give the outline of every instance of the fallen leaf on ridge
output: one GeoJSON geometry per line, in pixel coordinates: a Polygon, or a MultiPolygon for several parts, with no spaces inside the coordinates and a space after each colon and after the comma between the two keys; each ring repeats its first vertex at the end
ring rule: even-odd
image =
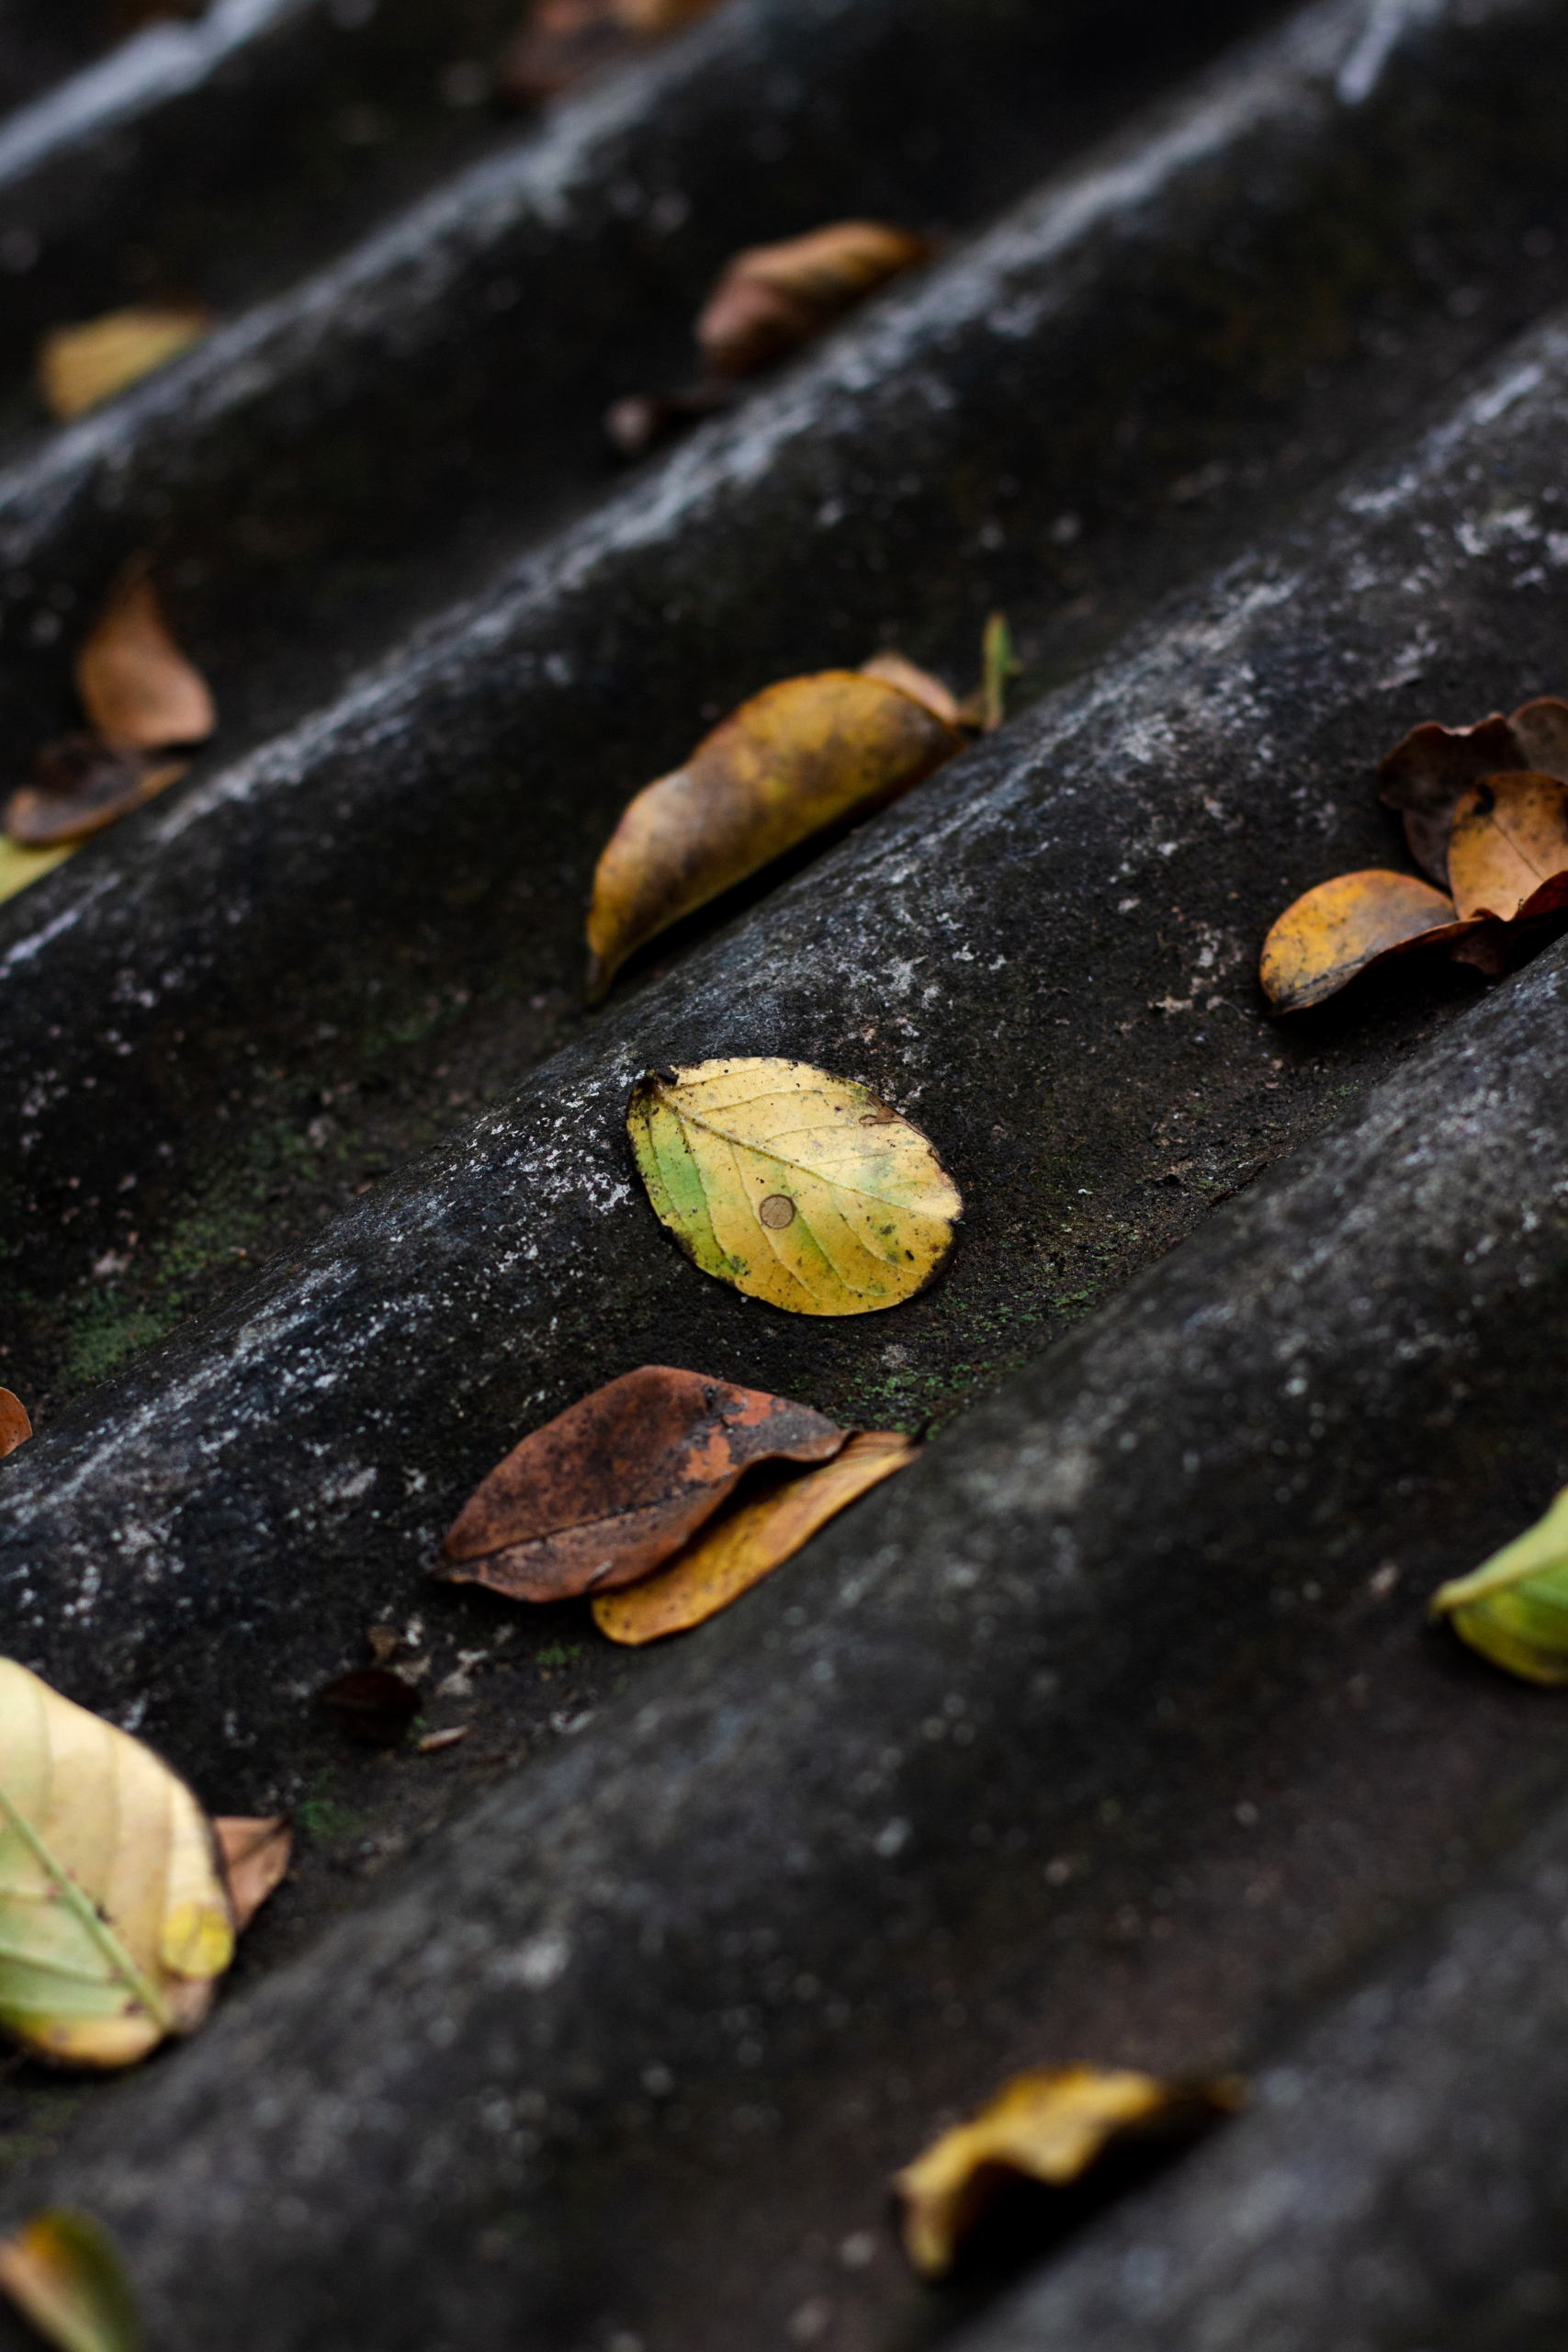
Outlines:
{"type": "Polygon", "coordinates": [[[634,1089],[627,1122],[634,1153],[653,1208],[699,1269],[790,1312],[840,1316],[881,1310],[910,1299],[938,1273],[951,1249],[963,1199],[922,1132],[853,1080],[836,1078],[803,1063],[773,1058],[734,1058],[644,1074],[634,1089]]]}
{"type": "Polygon", "coordinates": [[[1140,2072],[1078,2067],[1020,2074],[970,2120],[944,2133],[894,2178],[904,2210],[904,2243],[911,2263],[926,2278],[940,2278],[951,2268],[961,2242],[1009,2177],[1023,2177],[1055,2188],[1075,2182],[1111,2143],[1156,2133],[1180,2136],[1240,2106],[1241,2086],[1232,2079],[1201,2086],[1166,2082],[1140,2072]]]}
{"type": "Polygon", "coordinates": [[[291,1856],[293,1838],[283,1816],[259,1817],[215,1816],[211,1826],[218,1847],[236,1934],[243,1933],[286,1875],[291,1856]]]}
{"type": "Polygon", "coordinates": [[[389,1668],[376,1666],[350,1670],[324,1686],[316,1695],[316,1707],[347,1737],[361,1746],[390,1749],[401,1740],[420,1705],[419,1694],[413,1686],[389,1668]]]}
{"type": "Polygon", "coordinates": [[[1487,914],[1506,922],[1550,914],[1568,903],[1568,784],[1544,773],[1517,771],[1488,775],[1470,786],[1456,804],[1449,844],[1449,870],[1456,913],[1461,918],[1487,914]]]}
{"type": "Polygon", "coordinates": [[[0,2024],[35,2055],[74,2064],[111,2068],[134,2063],[169,2034],[189,2033],[207,2014],[217,1978],[232,1958],[234,1932],[207,1820],[186,1785],[141,1743],[66,1699],[15,1661],[0,1659],[0,2024]]]}
{"type": "Polygon", "coordinates": [[[885,650],[861,665],[860,675],[882,680],[931,710],[943,723],[956,729],[965,724],[956,697],[942,681],[893,650],[885,650]]]}
{"type": "Polygon", "coordinates": [[[48,409],[58,420],[70,420],[96,407],[203,339],[213,324],[212,315],[202,308],[127,307],[78,325],[53,330],[43,337],[39,351],[39,386],[48,409]]]}
{"type": "Polygon", "coordinates": [[[539,0],[502,54],[496,77],[500,94],[513,104],[532,104],[559,94],[587,73],[665,37],[708,13],[716,0],[539,0]]]}
{"type": "Polygon", "coordinates": [[[1512,770],[1528,770],[1568,780],[1568,704],[1555,697],[1541,697],[1521,706],[1508,719],[1496,713],[1469,728],[1451,729],[1431,721],[1414,728],[1382,761],[1378,773],[1382,800],[1402,811],[1408,844],[1418,864],[1439,883],[1449,884],[1448,847],[1455,809],[1467,790],[1483,777],[1512,770]]]}
{"type": "Polygon", "coordinates": [[[1416,877],[1378,868],[1337,876],[1307,891],[1281,914],[1267,935],[1260,960],[1259,980],[1274,1012],[1288,1012],[1320,1003],[1373,964],[1417,946],[1457,941],[1476,926],[1456,920],[1454,904],[1442,893],[1416,877]]]}
{"type": "Polygon", "coordinates": [[[1568,1490],[1564,1488],[1536,1524],[1497,1552],[1471,1575],[1445,1583],[1431,1599],[1431,1614],[1448,1619],[1456,1633],[1472,1648],[1496,1665],[1531,1682],[1552,1687],[1568,1685],[1568,1490]]]}
{"type": "Polygon", "coordinates": [[[85,2212],[54,2206],[33,2212],[15,2236],[0,2241],[0,2286],[42,2337],[63,2352],[141,2352],[145,2337],[135,2295],[117,2245],[103,2226],[85,2212]]]}
{"type": "Polygon", "coordinates": [[[701,741],[683,766],[646,787],[631,801],[598,863],[588,924],[590,1001],[601,1001],[621,964],[648,940],[829,825],[883,804],[921,780],[964,746],[964,733],[917,697],[877,675],[830,670],[782,682],[753,696],[701,741]]]}
{"type": "Polygon", "coordinates": [[[156,796],[186,773],[189,763],[114,744],[95,734],[80,732],[55,739],[36,755],[33,784],[17,788],[5,807],[6,833],[21,847],[36,850],[75,845],[156,796]]]}
{"type": "Polygon", "coordinates": [[[178,648],[167,626],[155,587],[143,574],[112,594],[104,614],[77,653],[74,671],[78,691],[91,724],[113,744],[152,750],[205,741],[216,726],[216,709],[205,680],[178,648]]]}
{"type": "Polygon", "coordinates": [[[662,1564],[717,1510],[750,1465],[772,1458],[818,1464],[840,1453],[849,1433],[803,1404],[681,1370],[646,1365],[607,1384],[521,1442],[478,1487],[444,1540],[441,1575],[454,1581],[476,1581],[523,1600],[552,1600],[630,1583],[662,1564]]]}
{"type": "Polygon", "coordinates": [[[0,904],[15,896],[48,873],[73,854],[77,845],[72,842],[46,850],[26,848],[0,833],[0,904]]]}
{"type": "Polygon", "coordinates": [[[591,1610],[601,1632],[620,1645],[640,1645],[696,1625],[725,1609],[803,1547],[818,1531],[862,1494],[909,1464],[919,1451],[918,1443],[899,1431],[856,1432],[831,1463],[783,1479],[753,1496],[743,1486],[728,1510],[706,1524],[669,1564],[626,1589],[593,1598],[591,1610]]]}
{"type": "Polygon", "coordinates": [[[9,1388],[0,1387],[0,1459],[16,1450],[32,1435],[30,1418],[21,1400],[9,1388]]]}
{"type": "Polygon", "coordinates": [[[705,365],[716,376],[749,374],[820,334],[842,313],[893,277],[928,259],[933,250],[930,238],[886,223],[857,220],[833,223],[791,240],[740,251],[726,266],[699,317],[695,334],[705,365]]]}

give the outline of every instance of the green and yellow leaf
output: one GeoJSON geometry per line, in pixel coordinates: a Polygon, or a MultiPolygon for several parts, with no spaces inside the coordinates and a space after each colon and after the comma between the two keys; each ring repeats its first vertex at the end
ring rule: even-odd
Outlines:
{"type": "Polygon", "coordinates": [[[61,2352],[140,2352],[145,2339],[135,2295],[114,2240],[90,2215],[66,2208],[48,2208],[32,2214],[16,2237],[0,2241],[0,2286],[42,2337],[61,2352]]]}
{"type": "Polygon", "coordinates": [[[1431,1600],[1432,1614],[1448,1619],[1456,1633],[1472,1648],[1496,1665],[1526,1679],[1546,1686],[1568,1686],[1568,1491],[1565,1487],[1538,1523],[1496,1553],[1471,1575],[1442,1585],[1431,1600]]]}
{"type": "Polygon", "coordinates": [[[207,1820],[186,1784],[142,1744],[66,1699],[15,1661],[0,1659],[0,2025],[34,2053],[64,2064],[113,2068],[138,2061],[168,2034],[192,2031],[210,2007],[213,1983],[233,1957],[233,1925],[207,1820]]]}
{"type": "Polygon", "coordinates": [[[935,1277],[951,1250],[962,1198],[922,1132],[857,1083],[790,1060],[738,1057],[645,1074],[634,1090],[627,1124],[638,1169],[656,1213],[701,1270],[787,1311],[823,1316],[876,1311],[904,1303],[935,1277]]]}

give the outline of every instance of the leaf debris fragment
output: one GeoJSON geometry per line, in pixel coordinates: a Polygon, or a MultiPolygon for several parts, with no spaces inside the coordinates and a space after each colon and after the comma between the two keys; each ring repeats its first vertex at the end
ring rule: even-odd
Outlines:
{"type": "Polygon", "coordinates": [[[1447,1619],[1458,1635],[1486,1659],[1522,1679],[1547,1687],[1568,1686],[1568,1488],[1562,1489],[1537,1523],[1497,1551],[1475,1571],[1440,1586],[1429,1604],[1432,1616],[1447,1619]]]}
{"type": "Polygon", "coordinates": [[[67,422],[98,406],[202,340],[215,323],[209,311],[191,305],[180,307],[130,306],[79,324],[54,329],[41,339],[38,359],[39,390],[51,416],[67,422]]]}

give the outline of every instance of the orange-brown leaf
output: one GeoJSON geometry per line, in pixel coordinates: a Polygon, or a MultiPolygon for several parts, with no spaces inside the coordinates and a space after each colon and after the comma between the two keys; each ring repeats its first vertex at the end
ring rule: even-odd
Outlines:
{"type": "Polygon", "coordinates": [[[861,665],[861,674],[884,681],[921,704],[950,727],[957,729],[965,723],[957,699],[943,682],[895,651],[887,650],[861,665]]]}
{"type": "Polygon", "coordinates": [[[696,1625],[720,1611],[802,1548],[819,1529],[864,1492],[912,1462],[919,1447],[901,1432],[857,1432],[829,1464],[792,1476],[752,1495],[743,1487],[727,1510],[707,1523],[667,1565],[626,1589],[594,1598],[592,1611],[601,1631],[619,1645],[640,1645],[696,1625]]]}
{"type": "Polygon", "coordinates": [[[837,317],[894,276],[929,258],[931,241],[907,230],[870,220],[846,220],[776,244],[743,250],[728,263],[697,321],[696,336],[704,361],[713,373],[726,377],[748,374],[823,332],[837,317]]]}
{"type": "Polygon", "coordinates": [[[588,73],[663,38],[709,12],[716,0],[539,0],[501,58],[497,77],[500,95],[516,104],[531,104],[559,94],[588,73]]]}
{"type": "Polygon", "coordinates": [[[751,1464],[773,1458],[819,1464],[840,1452],[848,1433],[807,1406],[681,1370],[646,1365],[612,1382],[521,1442],[479,1487],[445,1539],[441,1574],[454,1581],[476,1581],[524,1600],[552,1600],[630,1583],[662,1564],[716,1510],[751,1464]]]}
{"type": "Polygon", "coordinates": [[[1471,786],[1457,803],[1449,848],[1449,863],[1456,911],[1461,918],[1488,914],[1506,922],[1543,915],[1568,904],[1568,785],[1549,775],[1526,771],[1490,775],[1471,786]]]}
{"type": "Polygon", "coordinates": [[[27,1409],[18,1397],[7,1388],[0,1387],[0,1458],[13,1452],[32,1436],[32,1426],[27,1409]]]}
{"type": "Polygon", "coordinates": [[[291,1833],[284,1817],[215,1817],[211,1825],[219,1849],[236,1933],[243,1932],[287,1873],[291,1853],[291,1833]]]}
{"type": "Polygon", "coordinates": [[[1495,713],[1468,728],[1451,729],[1429,721],[1412,729],[1382,761],[1378,771],[1382,799],[1402,811],[1408,844],[1418,864],[1440,883],[1449,884],[1449,839],[1459,801],[1482,776],[1524,769],[1568,779],[1568,704],[1553,696],[1528,702],[1507,718],[1495,713]]]}
{"type": "Polygon", "coordinates": [[[18,788],[5,806],[4,829],[13,841],[32,849],[83,841],[152,799],[186,773],[189,763],[110,743],[96,734],[73,733],[45,745],[35,758],[34,783],[18,788]]]}
{"type": "Polygon", "coordinates": [[[83,705],[94,727],[113,743],[151,750],[206,741],[217,724],[214,705],[205,680],[180,650],[167,627],[157,594],[150,579],[140,577],[116,594],[77,655],[74,673],[83,705]]]}
{"type": "Polygon", "coordinates": [[[1374,868],[1336,877],[1303,894],[1275,922],[1263,945],[1259,978],[1274,1012],[1297,1011],[1321,1002],[1374,963],[1414,947],[1458,940],[1474,926],[1455,920],[1454,906],[1443,894],[1416,877],[1374,868]]]}
{"type": "Polygon", "coordinates": [[[630,803],[597,865],[588,927],[590,998],[602,998],[621,964],[648,940],[825,827],[883,804],[919,781],[964,746],[964,735],[922,702],[880,677],[830,671],[782,682],[751,698],[701,742],[682,767],[649,786],[630,803]]]}

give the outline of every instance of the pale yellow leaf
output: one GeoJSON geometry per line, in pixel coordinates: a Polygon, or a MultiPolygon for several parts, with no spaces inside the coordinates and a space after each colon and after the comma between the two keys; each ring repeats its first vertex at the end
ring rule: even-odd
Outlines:
{"type": "Polygon", "coordinates": [[[1432,1614],[1448,1618],[1455,1632],[1472,1648],[1496,1665],[1535,1683],[1550,1687],[1568,1686],[1568,1489],[1562,1490],[1541,1519],[1469,1575],[1442,1585],[1430,1602],[1432,1614]]]}
{"type": "Polygon", "coordinates": [[[855,1433],[833,1462],[786,1478],[749,1498],[742,1487],[738,1504],[703,1529],[668,1565],[631,1586],[592,1597],[594,1621],[608,1638],[626,1645],[640,1645],[694,1626],[723,1610],[803,1547],[817,1531],[863,1493],[915,1459],[917,1442],[898,1431],[855,1433]]]}
{"type": "Polygon", "coordinates": [[[232,1958],[234,1929],[208,1824],[186,1785],[141,1743],[60,1695],[18,1663],[0,1658],[0,2025],[39,2055],[74,2064],[110,2067],[134,2063],[167,2034],[193,2030],[210,2005],[212,1983],[232,1958]]]}
{"type": "Polygon", "coordinates": [[[700,1269],[788,1311],[826,1316],[879,1311],[908,1300],[935,1276],[951,1250],[962,1198],[924,1134],[859,1085],[795,1061],[739,1057],[646,1074],[635,1087],[627,1123],[634,1152],[653,1208],[700,1269]]]}
{"type": "Polygon", "coordinates": [[[0,903],[11,898],[51,871],[74,852],[80,843],[71,842],[42,848],[26,848],[0,833],[0,903]]]}
{"type": "Polygon", "coordinates": [[[80,324],[53,330],[43,337],[39,351],[39,387],[53,416],[66,421],[87,412],[203,339],[214,322],[209,311],[192,307],[163,308],[147,306],[121,309],[80,324]]]}
{"type": "Polygon", "coordinates": [[[118,2249],[108,2233],[90,2215],[66,2208],[47,2208],[32,2214],[15,2237],[0,2241],[0,2286],[44,2339],[62,2352],[141,2352],[144,2335],[133,2290],[118,2249]]]}

